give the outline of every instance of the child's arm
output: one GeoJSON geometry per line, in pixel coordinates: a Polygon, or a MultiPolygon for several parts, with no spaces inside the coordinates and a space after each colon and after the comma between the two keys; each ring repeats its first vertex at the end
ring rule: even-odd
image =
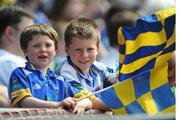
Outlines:
{"type": "Polygon", "coordinates": [[[77,105],[76,103],[74,110],[73,108],[72,112],[79,115],[83,114],[85,110],[94,109],[104,110],[105,111],[110,109],[100,100],[100,99],[93,95],[86,98],[85,98],[84,97],[88,96],[90,93],[90,92],[84,89],[81,84],[76,82],[76,81],[72,82],[66,82],[66,86],[68,89],[68,94],[71,96],[75,97],[77,100],[77,105]],[[83,100],[82,98],[84,98],[83,100]]]}
{"type": "Polygon", "coordinates": [[[19,105],[22,107],[35,108],[52,108],[65,107],[69,109],[74,107],[76,103],[75,99],[70,97],[66,98],[60,102],[53,102],[41,100],[33,97],[25,97],[25,98],[21,100],[18,104],[19,105]]]}
{"type": "Polygon", "coordinates": [[[93,100],[92,101],[92,106],[93,104],[92,108],[94,109],[98,109],[104,111],[110,110],[110,108],[105,104],[97,97],[93,100]]]}
{"type": "Polygon", "coordinates": [[[99,98],[95,97],[92,101],[92,98],[91,100],[88,98],[86,98],[82,100],[78,101],[75,107],[72,112],[78,115],[83,115],[84,111],[91,109],[96,109],[104,111],[110,110],[99,98]]]}

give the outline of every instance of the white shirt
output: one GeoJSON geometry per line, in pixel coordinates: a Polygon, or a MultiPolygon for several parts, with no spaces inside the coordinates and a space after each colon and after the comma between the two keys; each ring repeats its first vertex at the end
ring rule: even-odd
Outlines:
{"type": "Polygon", "coordinates": [[[57,69],[54,71],[57,73],[59,72],[61,76],[63,76],[66,82],[71,82],[69,83],[74,84],[76,82],[82,85],[82,87],[90,92],[94,92],[104,88],[105,87],[107,82],[112,80],[116,79],[116,73],[108,71],[108,68],[102,63],[95,61],[93,65],[91,67],[89,72],[89,76],[83,75],[84,74],[78,71],[73,67],[72,66],[66,59],[61,66],[57,69]],[[95,70],[95,73],[91,71],[95,70]]]}
{"type": "Polygon", "coordinates": [[[26,60],[23,57],[15,55],[5,50],[1,49],[0,50],[0,84],[7,86],[8,86],[9,82],[9,79],[11,75],[12,71],[18,67],[24,67],[25,65],[26,60]]]}

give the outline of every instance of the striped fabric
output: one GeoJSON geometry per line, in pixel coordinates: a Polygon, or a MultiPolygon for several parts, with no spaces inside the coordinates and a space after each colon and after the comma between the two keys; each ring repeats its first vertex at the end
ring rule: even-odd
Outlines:
{"type": "Polygon", "coordinates": [[[168,80],[168,66],[167,62],[172,55],[175,50],[175,8],[168,9],[162,10],[153,15],[145,17],[140,18],[137,22],[136,26],[132,28],[120,28],[118,32],[118,39],[120,47],[120,58],[119,79],[119,83],[104,92],[100,93],[102,101],[106,104],[112,109],[114,113],[118,114],[141,113],[146,113],[150,115],[155,115],[160,113],[169,112],[175,112],[175,97],[172,92],[169,85],[168,80]],[[112,96],[109,98],[108,96],[112,96]]]}

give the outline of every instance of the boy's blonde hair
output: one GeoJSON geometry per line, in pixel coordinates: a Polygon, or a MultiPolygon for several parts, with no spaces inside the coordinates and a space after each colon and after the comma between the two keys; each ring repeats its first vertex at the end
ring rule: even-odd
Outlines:
{"type": "Polygon", "coordinates": [[[100,34],[99,29],[96,23],[92,20],[88,18],[84,17],[79,17],[75,19],[70,22],[66,28],[64,37],[65,41],[65,46],[68,47],[71,43],[73,37],[77,37],[83,39],[92,39],[96,41],[97,42],[97,46],[99,46],[100,38],[100,34]]]}
{"type": "Polygon", "coordinates": [[[29,43],[33,38],[34,37],[37,35],[47,35],[50,39],[54,41],[55,48],[57,51],[58,45],[57,45],[59,38],[57,32],[50,26],[42,24],[36,24],[29,26],[23,30],[22,34],[21,32],[20,40],[20,44],[23,51],[26,51],[29,43]]]}

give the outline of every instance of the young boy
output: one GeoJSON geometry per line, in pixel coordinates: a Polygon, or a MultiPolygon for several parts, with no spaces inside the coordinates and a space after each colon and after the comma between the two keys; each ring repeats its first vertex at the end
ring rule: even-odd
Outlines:
{"type": "Polygon", "coordinates": [[[75,98],[67,97],[70,96],[81,97],[89,92],[80,89],[72,88],[71,84],[66,84],[61,76],[56,76],[48,67],[51,61],[54,57],[56,53],[57,47],[58,36],[55,30],[49,26],[45,25],[33,25],[26,28],[22,33],[20,39],[20,44],[23,51],[27,59],[26,66],[15,69],[11,75],[10,79],[9,90],[9,95],[11,102],[12,106],[21,107],[38,107],[53,108],[64,107],[73,110],[74,113],[81,114],[85,109],[89,109],[93,107],[91,101],[87,98],[82,100],[78,102],[75,98]]]}
{"type": "Polygon", "coordinates": [[[98,27],[95,22],[90,19],[84,17],[80,17],[71,21],[69,25],[66,27],[65,34],[65,50],[67,54],[67,60],[65,60],[63,64],[57,68],[56,69],[56,73],[60,73],[65,79],[68,82],[75,88],[79,87],[77,86],[82,86],[82,87],[90,92],[94,92],[104,88],[112,84],[112,83],[116,82],[116,73],[111,69],[107,67],[102,63],[96,61],[96,57],[98,53],[99,49],[100,37],[100,33],[98,27]]]}

